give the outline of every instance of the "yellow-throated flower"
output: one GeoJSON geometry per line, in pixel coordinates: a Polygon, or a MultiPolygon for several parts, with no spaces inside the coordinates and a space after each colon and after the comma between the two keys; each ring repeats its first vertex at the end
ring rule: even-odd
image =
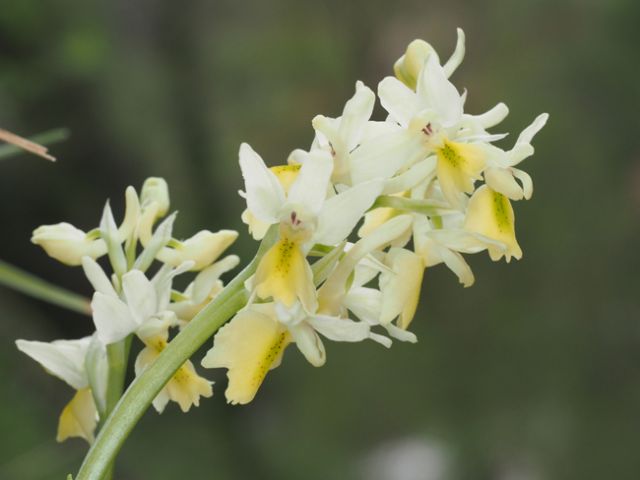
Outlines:
{"type": "Polygon", "coordinates": [[[267,168],[260,156],[244,143],[240,150],[240,164],[245,182],[245,195],[248,210],[254,217],[268,225],[279,224],[279,239],[260,261],[253,282],[254,290],[260,298],[266,299],[270,297],[290,308],[298,299],[308,313],[316,311],[315,288],[306,254],[314,244],[337,245],[346,238],[364,213],[373,203],[382,190],[382,182],[376,180],[365,182],[335,194],[330,183],[334,162],[327,152],[315,150],[307,154],[297,174],[286,192],[281,182],[273,171],[267,168]]]}
{"type": "Polygon", "coordinates": [[[59,418],[57,436],[57,441],[61,442],[71,437],[77,437],[84,438],[87,442],[92,443],[94,439],[94,432],[98,422],[98,410],[96,402],[104,404],[106,392],[107,374],[107,363],[106,352],[101,344],[94,337],[87,337],[77,340],[57,340],[49,343],[45,342],[21,340],[16,341],[17,348],[41,364],[46,371],[59,378],[77,391],[71,400],[63,409],[59,418]],[[91,348],[96,349],[96,355],[92,356],[90,366],[88,360],[88,355],[91,348]]]}

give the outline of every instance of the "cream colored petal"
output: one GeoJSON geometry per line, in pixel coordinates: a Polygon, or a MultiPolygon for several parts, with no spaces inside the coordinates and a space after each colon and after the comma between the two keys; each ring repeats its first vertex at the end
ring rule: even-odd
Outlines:
{"type": "Polygon", "coordinates": [[[141,325],[158,311],[158,300],[155,288],[150,280],[140,270],[131,270],[122,277],[122,286],[126,303],[138,326],[141,325]]]}
{"type": "Polygon", "coordinates": [[[213,383],[198,375],[191,361],[186,361],[176,372],[169,381],[165,387],[170,399],[178,404],[183,412],[188,412],[192,406],[199,406],[200,397],[208,398],[213,395],[212,384],[213,383]]]}
{"type": "Polygon", "coordinates": [[[326,361],[326,354],[322,341],[314,329],[307,322],[303,322],[295,326],[290,327],[289,330],[292,338],[299,350],[312,365],[316,367],[323,366],[326,361]]]}
{"type": "Polygon", "coordinates": [[[276,176],[267,168],[262,159],[248,144],[243,143],[240,148],[239,157],[240,165],[245,183],[245,189],[248,209],[259,219],[270,224],[278,221],[280,210],[285,201],[285,193],[276,176]]]}
{"type": "Polygon", "coordinates": [[[514,176],[510,170],[499,168],[488,168],[484,173],[485,182],[489,187],[513,200],[520,200],[525,196],[522,188],[514,178],[514,176]]]}
{"type": "Polygon", "coordinates": [[[454,206],[460,206],[460,193],[472,193],[474,186],[473,180],[478,179],[486,164],[485,155],[481,149],[474,145],[447,141],[437,151],[438,160],[437,167],[437,175],[445,198],[454,206]]]}
{"type": "Polygon", "coordinates": [[[334,341],[351,342],[357,342],[365,340],[369,337],[369,325],[363,322],[356,322],[347,318],[343,318],[323,315],[312,315],[305,320],[319,333],[329,339],[334,341]]]}
{"type": "Polygon", "coordinates": [[[64,408],[59,418],[57,436],[56,440],[61,443],[68,438],[75,437],[79,437],[84,439],[91,445],[94,440],[94,433],[98,421],[98,417],[96,408],[90,388],[86,388],[78,390],[70,402],[64,408]]]}
{"type": "Polygon", "coordinates": [[[318,219],[318,227],[313,237],[313,242],[325,245],[336,245],[346,239],[365,213],[375,201],[382,191],[384,184],[382,180],[374,180],[359,184],[327,200],[324,205],[318,219]]]}
{"type": "Polygon", "coordinates": [[[380,289],[382,293],[382,300],[380,318],[380,324],[389,324],[398,316],[397,326],[406,330],[414,317],[420,297],[424,268],[421,257],[406,249],[392,248],[387,255],[387,262],[393,271],[393,275],[384,271],[380,276],[380,289]]]}
{"type": "Polygon", "coordinates": [[[258,265],[254,280],[257,295],[264,300],[270,297],[281,303],[291,308],[298,298],[307,311],[315,311],[316,304],[315,295],[315,287],[313,281],[313,273],[299,245],[296,241],[284,236],[265,254],[258,265]]]}
{"type": "Polygon", "coordinates": [[[301,206],[304,211],[316,215],[320,210],[326,196],[333,165],[333,161],[330,155],[326,151],[317,150],[309,153],[309,157],[303,164],[287,195],[287,203],[294,207],[301,206]]]}
{"type": "Polygon", "coordinates": [[[412,165],[428,156],[429,150],[423,140],[424,135],[420,132],[405,130],[400,130],[385,134],[364,143],[351,154],[349,160],[352,184],[355,185],[369,180],[380,179],[388,180],[404,167],[412,165]]]}
{"type": "Polygon", "coordinates": [[[514,177],[518,178],[522,184],[522,188],[524,195],[524,199],[528,200],[532,197],[533,191],[533,181],[528,173],[520,169],[512,168],[512,172],[514,177]]]}
{"type": "Polygon", "coordinates": [[[106,345],[119,341],[135,331],[140,326],[131,313],[127,305],[119,299],[96,292],[93,296],[91,304],[93,315],[93,319],[99,339],[106,345]]]}
{"type": "Polygon", "coordinates": [[[549,116],[546,112],[542,114],[538,115],[530,125],[522,131],[515,144],[524,143],[531,143],[534,137],[545,125],[548,120],[549,116]]]}
{"type": "Polygon", "coordinates": [[[507,197],[483,185],[474,194],[469,202],[465,224],[466,229],[480,234],[503,243],[507,247],[506,251],[493,246],[488,247],[490,256],[494,261],[499,260],[504,255],[509,262],[512,256],[519,260],[522,256],[522,251],[516,239],[515,232],[515,218],[512,206],[507,197]]]}
{"type": "Polygon", "coordinates": [[[207,368],[227,368],[229,383],[225,394],[228,402],[234,404],[245,404],[253,400],[268,371],[278,364],[286,347],[291,342],[290,337],[285,328],[273,318],[246,308],[239,313],[215,335],[213,348],[209,350],[202,361],[202,365],[207,368]]]}
{"type": "Polygon", "coordinates": [[[461,28],[457,28],[457,41],[455,49],[451,56],[444,65],[443,69],[447,77],[451,76],[462,62],[464,58],[465,54],[465,36],[464,32],[461,28]]]}
{"type": "Polygon", "coordinates": [[[235,255],[228,255],[200,272],[196,277],[193,283],[193,288],[192,299],[196,302],[202,302],[211,294],[212,290],[217,284],[219,277],[225,273],[237,267],[240,262],[240,258],[235,255]]]}
{"type": "Polygon", "coordinates": [[[110,280],[97,262],[90,257],[86,256],[82,258],[82,265],[85,275],[95,290],[106,295],[114,297],[118,296],[110,280]]]}
{"type": "Polygon", "coordinates": [[[222,230],[214,233],[207,230],[204,230],[197,233],[188,239],[179,243],[173,248],[165,247],[158,253],[157,258],[162,262],[170,265],[176,267],[185,262],[190,261],[194,262],[191,270],[198,271],[208,266],[213,262],[237,239],[238,232],[230,230],[222,230]]]}
{"type": "Polygon", "coordinates": [[[415,92],[399,80],[393,77],[386,77],[378,84],[378,94],[381,104],[390,115],[392,119],[404,127],[407,128],[411,120],[418,112],[421,106],[418,98],[415,92]]]}
{"type": "Polygon", "coordinates": [[[137,193],[133,187],[129,186],[125,191],[125,216],[119,228],[119,234],[122,241],[128,238],[133,234],[137,227],[138,221],[140,214],[140,205],[137,193]]]}
{"type": "Polygon", "coordinates": [[[249,209],[245,209],[241,215],[241,219],[248,227],[249,232],[255,240],[262,240],[266,234],[271,224],[260,220],[252,214],[249,209]]]}
{"type": "Polygon", "coordinates": [[[449,269],[457,276],[460,283],[465,287],[469,287],[473,285],[475,281],[474,275],[470,267],[460,253],[444,248],[440,249],[440,253],[442,260],[449,269]]]}
{"type": "Polygon", "coordinates": [[[427,60],[425,68],[422,71],[417,84],[417,93],[420,98],[424,100],[425,106],[434,110],[438,113],[441,122],[444,127],[449,127],[456,124],[462,118],[464,102],[457,89],[447,78],[446,73],[435,56],[430,55],[427,60]]]}
{"type": "Polygon", "coordinates": [[[88,381],[84,366],[85,359],[91,340],[91,336],[75,340],[58,340],[51,342],[45,342],[21,340],[16,340],[16,345],[18,349],[36,361],[50,373],[64,381],[72,387],[77,390],[84,388],[88,385],[88,381]]]}

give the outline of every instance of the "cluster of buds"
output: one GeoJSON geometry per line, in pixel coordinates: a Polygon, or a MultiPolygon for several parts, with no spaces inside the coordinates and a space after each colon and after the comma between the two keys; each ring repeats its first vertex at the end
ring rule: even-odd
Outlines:
{"type": "MultiPolygon", "coordinates": [[[[45,369],[75,389],[76,393],[60,414],[57,437],[59,442],[71,437],[81,437],[92,443],[97,423],[107,414],[107,397],[110,369],[108,350],[111,345],[120,345],[136,337],[143,343],[135,362],[135,371],[138,376],[166,347],[173,329],[180,329],[190,321],[196,313],[224,288],[220,275],[238,266],[239,258],[233,255],[218,259],[237,237],[237,232],[225,230],[214,233],[204,230],[183,241],[172,238],[172,230],[176,213],[171,214],[155,226],[169,212],[169,197],[167,183],[162,178],[150,178],[145,181],[139,197],[133,186],[126,189],[126,209],[122,223],[118,226],[107,202],[99,226],[87,233],[67,223],[42,226],[34,231],[32,242],[39,245],[53,258],[73,267],[80,265],[95,291],[91,301],[92,317],[96,332],[82,339],[47,342],[17,340],[18,348],[41,364],[45,369]],[[172,289],[173,277],[191,271],[197,275],[183,293],[172,289]],[[96,260],[107,255],[113,273],[108,276],[96,260]],[[147,271],[159,263],[152,276],[147,271]]],[[[198,375],[192,363],[188,361],[179,368],[152,403],[158,412],[162,412],[169,401],[175,401],[184,412],[199,404],[200,397],[211,397],[212,391],[211,382],[198,375]]]]}
{"type": "Polygon", "coordinates": [[[530,199],[533,184],[528,174],[514,167],[534,152],[530,140],[545,125],[547,114],[540,115],[521,134],[508,152],[492,144],[507,135],[487,132],[505,118],[509,110],[502,102],[480,116],[464,113],[465,96],[448,79],[464,59],[464,32],[458,29],[458,41],[453,55],[443,64],[433,47],[420,39],[412,42],[394,67],[395,77],[383,78],[378,87],[378,98],[388,114],[385,121],[371,121],[376,95],[361,82],[357,82],[354,96],[348,100],[340,117],[331,118],[320,115],[313,118],[315,137],[309,150],[294,150],[285,164],[268,168],[260,156],[245,143],[240,147],[240,166],[244,177],[247,208],[242,217],[255,239],[261,239],[269,228],[278,228],[278,240],[261,260],[253,277],[246,283],[252,299],[214,338],[214,345],[202,362],[204,366],[228,368],[229,385],[225,395],[230,403],[247,403],[253,399],[267,372],[279,364],[286,347],[293,342],[311,364],[318,367],[325,363],[325,350],[320,336],[336,341],[355,342],[369,339],[390,347],[392,339],[415,342],[417,337],[407,330],[416,312],[425,268],[444,263],[466,287],[474,282],[473,274],[463,255],[487,250],[492,260],[519,258],[523,255],[516,239],[512,200],[530,199]],[[363,218],[356,243],[349,242],[350,235],[363,218]]]}
{"type": "MultiPolygon", "coordinates": [[[[516,238],[513,202],[532,197],[532,179],[516,165],[533,154],[532,139],[547,121],[547,114],[540,115],[518,137],[512,149],[505,150],[493,144],[507,135],[487,132],[505,118],[509,110],[502,102],[479,116],[463,112],[467,92],[462,93],[448,80],[464,58],[464,34],[460,29],[454,54],[443,64],[433,47],[420,39],[412,42],[394,67],[395,76],[383,78],[376,94],[388,116],[383,121],[370,120],[377,96],[360,81],[337,119],[319,115],[311,121],[316,135],[308,150],[294,150],[283,165],[269,167],[247,143],[240,147],[239,160],[245,186],[240,194],[247,202],[242,218],[255,240],[265,239],[266,251],[258,257],[255,273],[243,284],[249,301],[215,334],[213,346],[201,361],[205,368],[226,368],[229,381],[225,394],[231,404],[246,404],[254,398],[268,371],[278,366],[288,345],[293,344],[313,366],[322,366],[327,359],[322,338],[345,342],[374,341],[389,348],[394,340],[416,343],[416,336],[408,330],[417,309],[425,268],[444,263],[465,287],[474,283],[474,276],[463,255],[487,251],[492,260],[521,258],[522,252],[516,238]]],[[[99,227],[86,233],[67,223],[37,228],[32,240],[59,262],[81,266],[95,290],[91,304],[96,333],[80,340],[47,343],[18,340],[18,347],[78,391],[60,417],[59,439],[77,435],[91,441],[97,420],[104,414],[109,366],[106,358],[109,347],[137,337],[144,343],[134,365],[137,375],[155,360],[167,346],[172,330],[182,328],[224,288],[219,276],[238,265],[237,256],[219,257],[238,235],[234,231],[200,232],[184,242],[171,237],[175,213],[154,226],[169,210],[167,185],[162,179],[148,179],[139,196],[133,188],[127,188],[125,218],[118,227],[107,203],[99,227]],[[184,293],[171,290],[172,278],[188,271],[199,272],[184,293]],[[107,254],[114,273],[108,276],[96,261],[107,254]],[[155,261],[161,264],[153,276],[145,274],[155,261]]],[[[153,403],[160,412],[171,399],[185,411],[212,393],[211,383],[198,375],[189,360],[175,372],[153,403]]]]}

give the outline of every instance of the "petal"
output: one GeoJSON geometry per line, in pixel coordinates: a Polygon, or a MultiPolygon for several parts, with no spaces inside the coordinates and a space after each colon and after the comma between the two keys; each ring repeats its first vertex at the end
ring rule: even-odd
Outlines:
{"type": "Polygon", "coordinates": [[[518,260],[522,257],[522,251],[515,237],[515,219],[513,209],[507,197],[483,185],[474,194],[469,201],[465,223],[465,228],[470,231],[476,232],[506,245],[506,251],[490,245],[488,249],[490,256],[494,261],[499,260],[504,255],[509,262],[513,255],[518,260]]]}
{"type": "Polygon", "coordinates": [[[243,143],[240,148],[240,165],[245,184],[247,204],[248,208],[258,219],[271,224],[277,222],[280,210],[285,201],[285,194],[281,185],[276,176],[267,168],[262,159],[248,144],[243,143]]]}
{"type": "Polygon", "coordinates": [[[415,314],[420,296],[424,267],[421,257],[406,249],[392,248],[387,255],[387,263],[392,269],[394,273],[383,272],[380,277],[380,289],[382,293],[382,300],[380,317],[380,323],[384,325],[392,322],[394,318],[398,317],[397,325],[405,330],[411,322],[415,314]]]}
{"type": "Polygon", "coordinates": [[[402,342],[417,343],[417,338],[415,334],[411,332],[398,327],[391,323],[384,326],[390,336],[402,342]]]}
{"type": "Polygon", "coordinates": [[[489,168],[484,171],[484,176],[486,184],[495,191],[499,192],[513,200],[520,200],[525,196],[522,188],[514,178],[513,174],[509,169],[497,168],[489,168]]]}
{"type": "Polygon", "coordinates": [[[191,361],[187,361],[179,368],[169,381],[165,387],[169,398],[180,405],[182,412],[188,412],[192,406],[199,406],[200,397],[208,398],[213,395],[212,382],[198,375],[191,361]]]}
{"type": "Polygon", "coordinates": [[[307,322],[303,322],[295,326],[290,327],[289,331],[293,340],[296,344],[299,350],[312,365],[316,367],[323,366],[326,360],[326,355],[323,343],[314,329],[307,322]]]}
{"type": "Polygon", "coordinates": [[[268,371],[279,363],[285,349],[291,340],[287,330],[273,318],[247,308],[239,313],[215,335],[213,348],[209,350],[202,361],[202,365],[207,368],[228,368],[227,374],[229,382],[225,395],[229,403],[236,404],[247,404],[254,398],[268,371]]]}
{"type": "Polygon", "coordinates": [[[122,223],[119,228],[119,236],[123,241],[132,235],[137,225],[140,212],[140,203],[135,189],[130,185],[125,191],[125,201],[126,205],[125,210],[125,215],[122,223]]]}
{"type": "Polygon", "coordinates": [[[187,240],[180,242],[173,248],[165,247],[158,253],[157,258],[162,262],[175,267],[185,262],[190,261],[194,262],[191,270],[199,271],[213,263],[238,237],[238,232],[231,230],[222,230],[214,233],[207,230],[204,230],[197,233],[187,240]]]}
{"type": "Polygon", "coordinates": [[[465,54],[465,36],[464,32],[461,28],[457,28],[457,41],[455,49],[452,55],[447,61],[443,67],[443,69],[447,78],[451,76],[462,62],[464,58],[465,54]]]}
{"type": "Polygon", "coordinates": [[[377,289],[365,287],[356,287],[350,289],[344,298],[344,305],[359,319],[371,325],[378,325],[380,314],[382,298],[381,292],[377,289]]]}
{"type": "Polygon", "coordinates": [[[460,283],[465,287],[471,287],[475,281],[475,279],[472,270],[460,253],[444,248],[440,252],[440,253],[445,264],[458,278],[460,283]]]}
{"type": "Polygon", "coordinates": [[[394,194],[407,191],[415,187],[420,183],[428,181],[435,173],[437,162],[437,157],[432,155],[428,158],[415,164],[406,171],[388,180],[385,185],[384,189],[382,193],[386,195],[394,194]]]}
{"type": "Polygon", "coordinates": [[[379,179],[359,184],[327,200],[324,205],[318,219],[318,227],[313,237],[313,242],[325,245],[336,245],[348,237],[355,226],[381,193],[384,183],[379,179]]]}
{"type": "Polygon", "coordinates": [[[73,398],[64,408],[60,416],[56,441],[61,442],[71,437],[78,437],[83,438],[91,445],[94,440],[94,432],[98,421],[98,417],[96,408],[90,388],[85,388],[77,391],[73,398]]]}
{"type": "Polygon", "coordinates": [[[308,312],[315,311],[316,306],[315,289],[312,270],[301,250],[299,243],[285,236],[269,249],[258,265],[254,281],[257,294],[262,299],[272,298],[290,308],[298,298],[308,312]]]}
{"type": "Polygon", "coordinates": [[[524,195],[524,199],[529,200],[533,193],[533,183],[530,175],[526,172],[520,169],[512,168],[512,172],[514,177],[518,178],[522,184],[522,188],[524,195]]]}
{"type": "Polygon", "coordinates": [[[84,365],[85,359],[91,340],[91,336],[75,340],[57,340],[49,343],[45,342],[21,340],[16,340],[16,345],[18,349],[42,365],[48,372],[64,381],[76,390],[82,389],[88,385],[88,381],[84,365]]]}
{"type": "Polygon", "coordinates": [[[430,55],[427,60],[426,66],[422,71],[417,86],[417,90],[418,96],[422,98],[426,106],[436,111],[439,115],[442,123],[444,127],[450,127],[460,121],[463,113],[463,102],[461,97],[455,86],[448,79],[446,73],[439,63],[435,56],[430,55]]]}
{"type": "Polygon", "coordinates": [[[85,275],[93,287],[95,291],[114,297],[118,296],[110,280],[97,262],[90,257],[86,256],[82,258],[82,265],[85,275]]]}
{"type": "Polygon", "coordinates": [[[357,80],[356,85],[356,90],[354,96],[346,102],[341,119],[338,133],[343,140],[348,150],[351,151],[359,144],[364,128],[372,113],[375,101],[375,95],[371,89],[365,86],[363,82],[357,80]]]}
{"type": "Polygon", "coordinates": [[[522,131],[515,144],[524,143],[531,143],[534,137],[545,125],[549,117],[548,113],[543,113],[536,117],[532,123],[522,131]]]}
{"type": "Polygon", "coordinates": [[[93,296],[91,304],[94,324],[96,328],[98,338],[106,345],[120,341],[137,329],[139,325],[132,315],[127,305],[119,299],[96,292],[93,296]]]}
{"type": "Polygon", "coordinates": [[[414,91],[399,80],[393,77],[386,77],[378,84],[378,95],[382,105],[391,117],[391,119],[406,128],[409,124],[412,118],[417,114],[420,109],[419,99],[414,91]]]}
{"type": "Polygon", "coordinates": [[[454,206],[461,206],[460,196],[460,192],[471,193],[474,187],[473,180],[478,179],[486,164],[485,154],[477,145],[459,143],[446,140],[443,145],[437,151],[438,160],[437,165],[437,175],[445,198],[454,206]]]}
{"type": "Polygon", "coordinates": [[[321,315],[315,315],[307,318],[307,322],[319,333],[329,339],[334,341],[353,342],[358,342],[369,338],[369,325],[363,322],[356,322],[349,319],[337,317],[321,315]]]}
{"type": "Polygon", "coordinates": [[[240,262],[240,258],[235,255],[229,255],[200,272],[195,279],[193,285],[193,293],[192,300],[197,303],[204,301],[210,294],[213,288],[217,283],[220,276],[225,273],[235,268],[240,262]]]}
{"type": "Polygon", "coordinates": [[[364,143],[352,153],[349,159],[352,185],[375,179],[389,179],[404,167],[412,165],[428,156],[429,150],[423,141],[423,134],[405,130],[401,130],[388,133],[364,143]]]}
{"type": "Polygon", "coordinates": [[[314,214],[318,213],[326,196],[333,165],[333,161],[331,157],[327,152],[317,150],[310,153],[308,158],[303,164],[298,174],[289,191],[287,198],[287,203],[293,206],[300,206],[307,212],[314,214]]]}
{"type": "Polygon", "coordinates": [[[155,288],[150,280],[140,270],[131,270],[122,277],[123,292],[128,306],[138,326],[142,325],[146,321],[151,317],[157,313],[158,301],[155,288]]]}
{"type": "Polygon", "coordinates": [[[470,116],[481,128],[487,129],[492,127],[502,122],[507,116],[509,112],[507,105],[501,102],[483,114],[470,116]]]}

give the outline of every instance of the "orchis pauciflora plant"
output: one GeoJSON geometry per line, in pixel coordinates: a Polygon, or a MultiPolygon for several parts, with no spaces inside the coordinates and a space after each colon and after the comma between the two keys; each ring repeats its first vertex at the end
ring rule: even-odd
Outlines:
{"type": "Polygon", "coordinates": [[[269,167],[247,143],[240,146],[240,166],[246,187],[240,193],[247,203],[242,217],[254,239],[262,241],[256,257],[225,288],[218,277],[238,264],[237,256],[218,257],[235,240],[236,232],[200,232],[184,242],[171,238],[172,215],[154,229],[154,223],[168,212],[167,185],[160,179],[148,179],[139,198],[133,188],[127,189],[124,221],[117,226],[107,204],[99,228],[86,233],[66,223],[35,229],[33,240],[51,256],[70,265],[81,265],[95,290],[92,305],[95,334],[82,340],[46,343],[18,341],[19,348],[78,391],[60,417],[59,440],[76,434],[92,442],[95,425],[102,425],[77,478],[102,479],[131,428],[151,403],[161,412],[169,400],[177,402],[184,411],[212,394],[211,383],[199,376],[189,358],[214,333],[213,345],[200,363],[206,368],[227,368],[228,384],[225,393],[228,403],[245,404],[253,400],[267,373],[278,366],[292,343],[314,367],[326,363],[324,339],[346,342],[374,341],[388,348],[393,340],[415,342],[417,337],[408,330],[416,311],[425,268],[444,263],[465,287],[474,284],[474,275],[462,255],[487,251],[492,260],[521,258],[522,251],[516,239],[513,201],[531,198],[533,188],[530,176],[515,166],[533,154],[532,139],[547,121],[547,114],[538,115],[508,151],[493,144],[507,135],[488,132],[505,118],[509,109],[502,103],[477,116],[464,111],[466,92],[461,93],[449,80],[465,56],[464,33],[459,29],[455,52],[443,63],[432,46],[421,40],[413,41],[394,66],[395,76],[384,78],[378,86],[378,97],[388,116],[381,121],[370,120],[377,95],[360,81],[338,117],[315,116],[312,123],[316,135],[308,150],[294,150],[283,164],[269,167]],[[144,343],[135,363],[137,377],[114,408],[122,389],[129,342],[135,336],[144,343]],[[190,271],[199,272],[185,292],[171,290],[172,277],[190,271]],[[95,261],[107,254],[114,274],[109,277],[95,261]],[[162,265],[151,276],[146,273],[155,260],[162,265]]]}

